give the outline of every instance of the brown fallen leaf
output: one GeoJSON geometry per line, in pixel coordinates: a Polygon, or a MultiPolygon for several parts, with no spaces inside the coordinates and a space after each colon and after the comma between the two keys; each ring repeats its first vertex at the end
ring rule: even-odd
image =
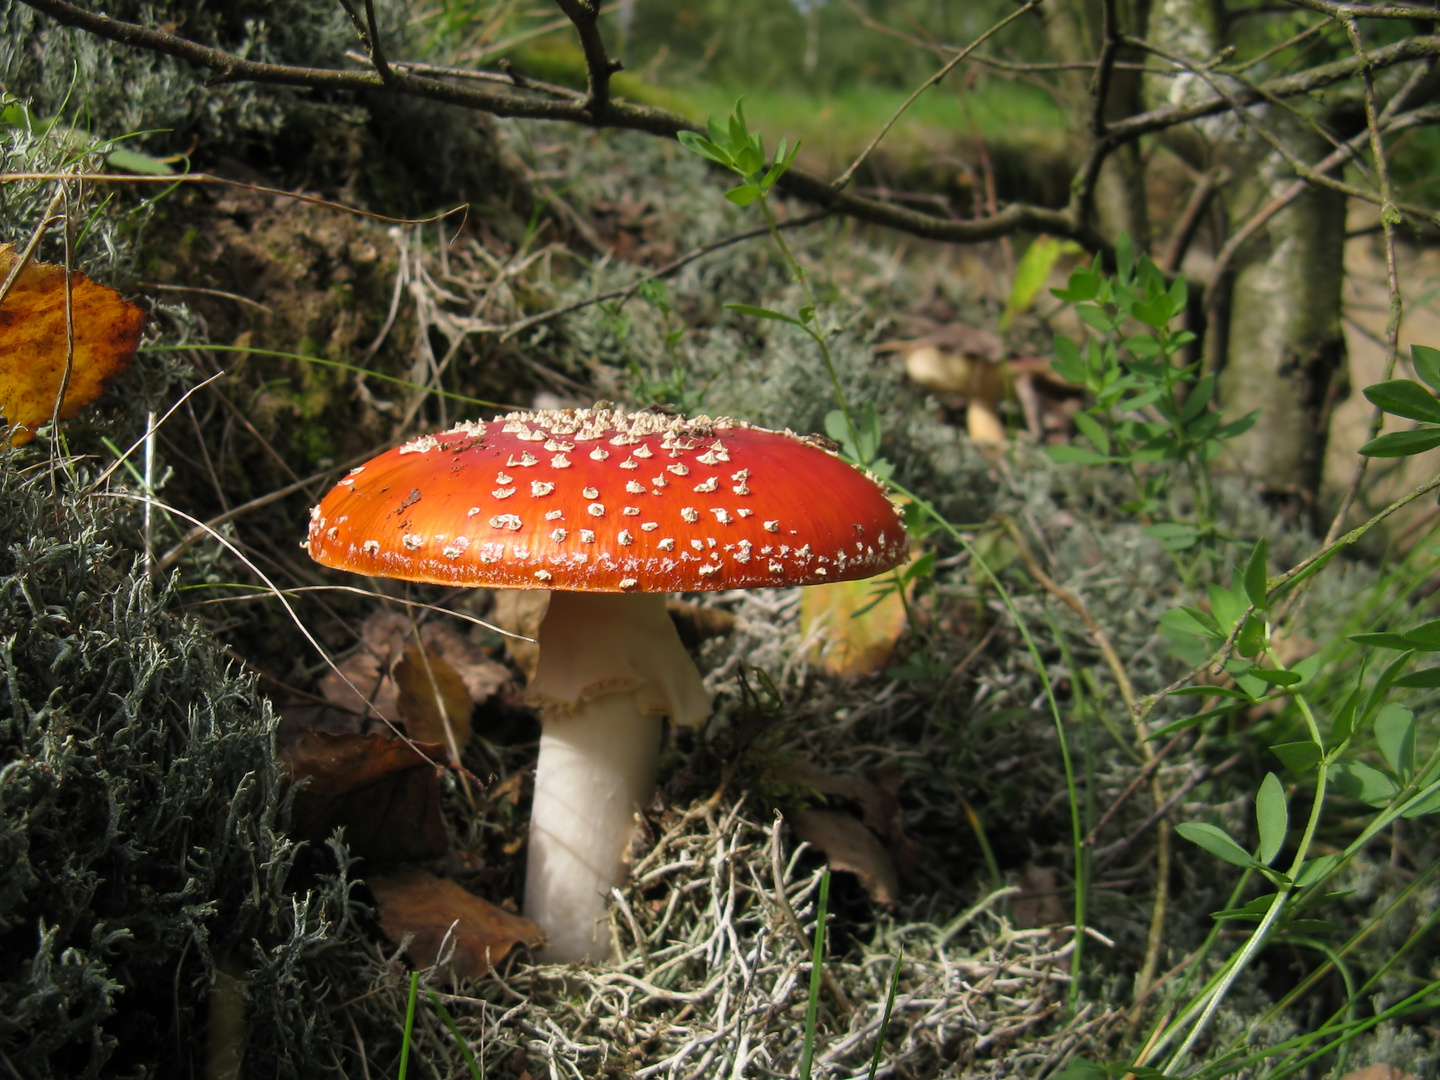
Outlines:
{"type": "Polygon", "coordinates": [[[294,836],[319,844],[327,840],[337,826],[343,826],[350,851],[374,863],[399,862],[444,856],[448,846],[439,803],[440,770],[436,765],[448,758],[444,745],[417,744],[420,753],[402,740],[375,734],[335,734],[308,731],[282,753],[282,763],[293,781],[308,781],[294,796],[291,830],[294,836]]]}
{"type": "Polygon", "coordinates": [[[848,814],[833,811],[808,809],[792,813],[789,819],[797,836],[823,852],[832,871],[853,872],[874,903],[893,904],[900,892],[898,874],[890,853],[875,834],[860,821],[848,814]]]}
{"type": "Polygon", "coordinates": [[[410,736],[420,742],[445,744],[450,750],[450,761],[456,762],[470,735],[472,700],[465,683],[445,659],[429,649],[423,650],[412,641],[392,673],[398,692],[397,708],[410,736]]]}
{"type": "Polygon", "coordinates": [[[708,639],[727,636],[733,630],[736,620],[735,615],[723,609],[674,599],[667,601],[666,608],[686,648],[694,649],[708,639]]]}
{"type": "Polygon", "coordinates": [[[819,794],[851,800],[859,805],[865,824],[882,837],[894,832],[899,823],[899,806],[892,793],[865,777],[852,774],[839,775],[825,770],[800,757],[790,763],[774,776],[779,782],[808,788],[819,794]]]}
{"type": "Polygon", "coordinates": [[[428,967],[437,961],[453,925],[453,971],[463,978],[481,978],[516,945],[534,948],[544,941],[544,933],[535,923],[499,908],[446,879],[442,879],[417,868],[406,867],[384,875],[372,875],[366,879],[377,900],[380,926],[389,939],[398,944],[408,935],[413,935],[408,952],[417,966],[428,967]]]}
{"type": "Polygon", "coordinates": [[[841,677],[879,673],[884,669],[906,624],[905,608],[898,591],[891,590],[874,604],[877,582],[872,579],[810,586],[802,590],[800,612],[801,639],[812,642],[808,658],[831,673],[841,677]]]}
{"type": "MultiPolygon", "coordinates": [[[[549,590],[500,589],[495,592],[495,601],[489,617],[496,625],[509,632],[533,639],[538,638],[540,624],[548,608],[549,590]]],[[[526,641],[511,637],[505,639],[507,649],[516,665],[526,677],[527,682],[533,678],[539,654],[539,644],[535,641],[526,641]]]]}
{"type": "Polygon", "coordinates": [[[903,783],[903,777],[897,773],[881,772],[878,782],[865,775],[832,773],[798,757],[772,776],[776,781],[805,788],[823,796],[847,800],[858,806],[864,824],[883,841],[902,879],[913,875],[918,848],[904,830],[903,817],[897,795],[903,783]]]}
{"type": "Polygon", "coordinates": [[[456,673],[466,688],[474,704],[481,704],[514,679],[508,667],[495,660],[487,649],[477,644],[459,631],[453,621],[428,621],[421,627],[420,636],[427,649],[441,657],[456,673]]]}
{"type": "MultiPolygon", "coordinates": [[[[414,624],[408,615],[379,609],[366,618],[361,628],[362,647],[339,663],[339,671],[331,670],[321,679],[318,688],[321,695],[336,708],[351,714],[352,726],[357,717],[370,717],[392,725],[403,721],[398,689],[391,672],[415,641],[414,624]]],[[[475,705],[484,701],[512,679],[510,671],[447,622],[438,621],[422,624],[419,635],[431,655],[437,655],[455,672],[475,705]]]]}
{"type": "MultiPolygon", "coordinates": [[[[0,311],[0,412],[12,446],[30,442],[37,427],[51,420],[65,375],[68,352],[65,271],[63,267],[31,260],[21,269],[0,311]]],[[[146,316],[143,310],[123,299],[119,293],[77,272],[72,275],[71,298],[74,334],[73,360],[59,416],[67,420],[103,393],[106,383],[128,369],[138,347],[146,316]]],[[[13,245],[0,245],[0,281],[7,280],[19,257],[13,245]]]]}

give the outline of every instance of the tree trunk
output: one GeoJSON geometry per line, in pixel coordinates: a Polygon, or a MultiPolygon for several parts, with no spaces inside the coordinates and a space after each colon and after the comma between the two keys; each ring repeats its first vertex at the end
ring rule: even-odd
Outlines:
{"type": "MultiPolygon", "coordinates": [[[[1206,345],[1208,360],[1219,373],[1220,402],[1229,420],[1262,408],[1261,422],[1228,444],[1230,462],[1259,480],[1268,491],[1309,503],[1319,488],[1334,382],[1343,372],[1345,353],[1340,321],[1344,236],[1344,199],[1333,192],[1313,188],[1270,220],[1240,253],[1232,274],[1220,286],[1206,345]]],[[[1223,163],[1233,178],[1221,191],[1221,212],[1229,228],[1237,228],[1294,181],[1295,175],[1282,157],[1253,131],[1245,131],[1233,117],[1220,117],[1166,133],[1166,145],[1198,171],[1223,163]]],[[[1220,14],[1211,0],[1160,0],[1152,10],[1148,38],[1162,49],[1202,65],[1210,61],[1221,39],[1220,14]]],[[[1317,160],[1327,149],[1302,120],[1277,109],[1253,108],[1249,114],[1303,160],[1317,160]]],[[[1214,91],[1200,75],[1146,79],[1150,105],[1179,104],[1214,91]]]]}
{"type": "MultiPolygon", "coordinates": [[[[1314,187],[1274,217],[1244,252],[1230,288],[1230,313],[1225,360],[1218,385],[1226,418],[1236,418],[1258,407],[1264,411],[1260,422],[1229,444],[1231,459],[1273,493],[1310,501],[1319,489],[1334,381],[1343,375],[1346,354],[1341,325],[1345,207],[1343,195],[1314,187]]],[[[1272,152],[1253,167],[1248,180],[1226,204],[1236,223],[1294,181],[1294,173],[1272,152]],[[1245,198],[1247,187],[1256,198],[1245,198]]]]}

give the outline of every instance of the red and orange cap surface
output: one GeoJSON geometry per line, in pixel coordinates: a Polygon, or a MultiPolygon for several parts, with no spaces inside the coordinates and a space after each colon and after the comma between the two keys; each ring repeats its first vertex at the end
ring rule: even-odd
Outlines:
{"type": "Polygon", "coordinates": [[[450,431],[415,439],[352,471],[313,509],[307,544],[312,557],[326,565],[372,575],[449,585],[594,591],[693,591],[812,584],[868,577],[903,562],[907,545],[899,516],[879,485],[815,441],[731,421],[599,408],[515,413],[490,423],[465,423],[450,431]]]}

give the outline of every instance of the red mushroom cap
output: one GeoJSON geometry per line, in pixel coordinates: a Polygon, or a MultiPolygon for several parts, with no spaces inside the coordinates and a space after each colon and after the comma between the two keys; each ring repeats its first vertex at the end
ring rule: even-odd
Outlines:
{"type": "Polygon", "coordinates": [[[822,583],[868,577],[902,563],[907,551],[903,525],[881,487],[815,440],[754,428],[737,421],[596,409],[514,413],[491,423],[465,423],[451,431],[415,439],[353,470],[313,509],[307,544],[311,555],[322,564],[372,575],[452,585],[592,591],[694,591],[822,583]]]}

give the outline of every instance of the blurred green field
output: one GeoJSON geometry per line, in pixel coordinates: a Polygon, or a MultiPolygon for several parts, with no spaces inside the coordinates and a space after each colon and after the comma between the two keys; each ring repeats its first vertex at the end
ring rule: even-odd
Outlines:
{"type": "MultiPolygon", "coordinates": [[[[1065,155],[1068,126],[1058,103],[1040,87],[987,77],[961,90],[956,79],[925,91],[908,109],[885,140],[876,159],[875,175],[897,185],[908,184],[932,190],[958,171],[975,168],[977,134],[996,158],[1012,161],[1033,157],[1041,166],[1065,155]]],[[[762,133],[769,148],[781,138],[802,143],[801,165],[822,173],[840,172],[856,157],[906,99],[913,89],[886,85],[846,84],[831,94],[809,90],[786,80],[777,85],[742,86],[698,79],[666,86],[623,71],[611,83],[616,96],[672,110],[702,123],[710,116],[726,116],[741,98],[752,129],[762,133]]],[[[546,38],[515,51],[516,67],[533,77],[579,88],[585,84],[583,56],[572,41],[546,38]]],[[[916,83],[935,63],[929,56],[918,57],[916,83]]]]}

